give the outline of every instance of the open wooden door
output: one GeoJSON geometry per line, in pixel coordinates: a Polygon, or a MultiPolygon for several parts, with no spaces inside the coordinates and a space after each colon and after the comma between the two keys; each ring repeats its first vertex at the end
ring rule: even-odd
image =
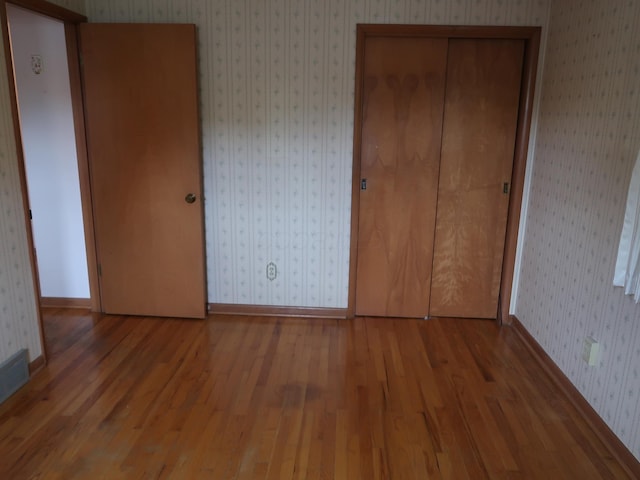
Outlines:
{"type": "Polygon", "coordinates": [[[82,24],[79,28],[84,88],[85,114],[102,308],[105,313],[120,314],[203,318],[206,312],[202,182],[198,117],[195,30],[194,25],[106,24],[82,24]]]}

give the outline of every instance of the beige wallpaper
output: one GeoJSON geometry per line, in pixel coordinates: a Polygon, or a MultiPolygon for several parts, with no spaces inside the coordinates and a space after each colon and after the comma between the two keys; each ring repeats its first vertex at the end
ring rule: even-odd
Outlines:
{"type": "MultiPolygon", "coordinates": [[[[91,21],[192,22],[199,26],[200,69],[205,175],[209,300],[213,302],[345,307],[347,294],[355,23],[411,23],[547,25],[548,0],[269,0],[86,0],[86,11],[91,21]],[[266,262],[276,262],[278,276],[273,282],[266,279],[266,262]]],[[[554,3],[540,119],[528,209],[516,314],[636,456],[640,457],[640,308],[610,284],[631,163],[640,145],[640,38],[640,3],[630,0],[608,3],[595,0],[569,0],[554,3]],[[600,341],[603,349],[599,366],[588,368],[579,357],[584,336],[591,335],[600,341]]],[[[6,81],[0,79],[0,197],[0,361],[24,345],[39,353],[35,308],[25,241],[6,81]]],[[[57,0],[58,4],[85,13],[83,0],[57,0]]]]}
{"type": "Polygon", "coordinates": [[[548,11],[548,0],[269,0],[163,0],[87,0],[87,15],[92,22],[193,22],[199,26],[199,39],[204,156],[207,266],[210,302],[321,307],[347,307],[348,288],[353,102],[356,23],[397,23],[545,25],[548,11]],[[277,275],[273,281],[266,278],[267,263],[275,262],[277,275]]]}
{"type": "Polygon", "coordinates": [[[26,229],[18,169],[8,79],[5,73],[5,48],[0,44],[0,68],[3,72],[0,76],[0,362],[5,360],[22,348],[28,348],[30,360],[37,358],[41,353],[41,347],[37,319],[36,300],[34,292],[32,275],[27,244],[26,229]]]}
{"type": "Polygon", "coordinates": [[[640,306],[612,284],[615,260],[632,166],[640,147],[640,3],[632,0],[609,2],[594,0],[567,0],[553,3],[531,186],[516,314],[593,406],[640,460],[640,306]],[[597,367],[588,367],[581,358],[583,340],[589,334],[600,342],[602,354],[597,367]]]}
{"type": "Polygon", "coordinates": [[[85,0],[46,0],[53,3],[78,13],[85,14],[85,0]]]}

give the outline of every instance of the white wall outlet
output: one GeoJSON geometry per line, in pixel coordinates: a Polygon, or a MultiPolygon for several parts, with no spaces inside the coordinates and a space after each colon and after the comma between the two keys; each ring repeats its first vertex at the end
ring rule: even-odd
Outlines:
{"type": "Polygon", "coordinates": [[[583,352],[582,356],[584,361],[590,366],[595,366],[598,360],[600,344],[596,340],[591,337],[586,337],[584,341],[583,348],[583,352]]]}
{"type": "Polygon", "coordinates": [[[267,265],[266,270],[266,275],[268,280],[272,281],[276,279],[277,275],[277,267],[275,263],[271,262],[270,261],[267,265]]]}
{"type": "Polygon", "coordinates": [[[34,54],[32,55],[31,56],[31,64],[33,73],[37,75],[41,74],[43,69],[43,64],[41,55],[34,54]]]}

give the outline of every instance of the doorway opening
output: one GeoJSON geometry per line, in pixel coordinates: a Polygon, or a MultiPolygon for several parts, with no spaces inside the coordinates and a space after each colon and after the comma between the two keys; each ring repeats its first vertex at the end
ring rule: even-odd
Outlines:
{"type": "Polygon", "coordinates": [[[90,294],[76,142],[64,22],[12,4],[7,4],[7,17],[25,169],[34,247],[34,258],[38,271],[41,306],[90,307],[90,294]]]}
{"type": "MultiPolygon", "coordinates": [[[[84,248],[74,253],[82,264],[81,255],[85,255],[85,269],[81,276],[88,276],[89,290],[89,300],[85,297],[72,301],[81,304],[64,306],[84,306],[88,303],[93,311],[99,311],[101,306],[98,283],[89,182],[89,174],[86,151],[79,62],[77,51],[77,25],[88,20],[82,15],[42,0],[0,0],[0,21],[5,47],[6,72],[10,96],[18,164],[26,225],[26,233],[33,279],[33,287],[37,301],[37,320],[40,332],[41,355],[33,361],[30,370],[36,370],[47,362],[47,345],[45,341],[41,309],[41,298],[38,266],[34,241],[34,231],[30,222],[31,211],[24,152],[17,89],[9,22],[9,10],[20,7],[23,13],[39,15],[41,19],[62,22],[56,25],[59,34],[61,26],[64,36],[61,54],[67,70],[67,87],[70,92],[74,134],[70,137],[75,146],[77,177],[74,181],[79,184],[82,215],[80,221],[84,230],[84,248]]],[[[25,70],[33,75],[41,75],[56,63],[48,63],[55,55],[48,53],[43,56],[43,51],[28,51],[27,56],[28,61],[25,70]]],[[[41,106],[36,102],[34,109],[38,110],[41,106]]],[[[42,143],[47,151],[47,145],[43,139],[42,143]]],[[[66,173],[73,169],[67,165],[66,173]]],[[[17,21],[14,17],[14,27],[17,21]]],[[[57,298],[49,297],[52,301],[57,298]]]]}

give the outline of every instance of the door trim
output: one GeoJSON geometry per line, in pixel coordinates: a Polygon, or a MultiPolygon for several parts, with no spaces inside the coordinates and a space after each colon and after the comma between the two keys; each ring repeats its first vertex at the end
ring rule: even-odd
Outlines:
{"type": "MultiPolygon", "coordinates": [[[[37,13],[60,20],[66,23],[70,23],[75,24],[87,21],[87,17],[83,15],[54,4],[48,2],[44,0],[2,0],[3,7],[7,2],[31,11],[37,13]]],[[[2,8],[5,15],[4,21],[6,25],[6,9],[2,8]]]]}
{"type": "MultiPolygon", "coordinates": [[[[39,329],[43,363],[47,363],[48,354],[45,341],[40,302],[41,294],[39,283],[39,274],[34,253],[34,243],[32,230],[30,224],[29,204],[24,157],[19,119],[15,80],[13,73],[13,65],[8,26],[7,9],[7,4],[11,4],[64,22],[66,39],[68,40],[71,31],[75,37],[76,24],[88,21],[85,16],[42,0],[0,0],[0,25],[4,47],[6,72],[9,90],[19,176],[22,197],[28,249],[33,281],[33,289],[36,296],[36,312],[39,329]]],[[[78,84],[73,84],[73,69],[79,70],[79,63],[77,53],[71,56],[68,42],[67,50],[74,121],[76,133],[76,142],[78,142],[78,124],[84,126],[84,119],[82,111],[82,95],[78,84]]],[[[86,181],[88,186],[88,166],[86,156],[86,150],[82,151],[78,148],[77,154],[81,189],[81,199],[83,215],[87,208],[91,211],[91,205],[90,192],[83,191],[83,172],[87,173],[86,181]]],[[[93,278],[89,269],[89,278],[92,310],[95,310],[96,300],[99,310],[99,296],[94,298],[94,289],[97,284],[97,276],[93,278]]],[[[95,247],[90,238],[84,238],[87,246],[87,259],[91,263],[91,249],[95,252],[95,247]]],[[[88,226],[87,218],[84,219],[85,235],[88,227],[93,228],[91,215],[91,222],[88,226]]],[[[95,265],[95,253],[92,261],[95,265]]]]}
{"type": "Polygon", "coordinates": [[[359,213],[361,141],[362,137],[363,69],[365,38],[375,36],[412,37],[485,38],[516,39],[525,40],[524,62],[512,176],[510,198],[508,213],[497,319],[498,324],[509,323],[509,312],[522,200],[533,104],[541,30],[541,27],[487,26],[450,26],[357,24],[354,111],[351,221],[349,285],[347,314],[351,318],[355,316],[355,304],[359,213]]]}
{"type": "Polygon", "coordinates": [[[99,279],[91,190],[89,165],[84,116],[84,105],[82,93],[82,84],[80,66],[77,24],[71,24],[65,21],[65,31],[72,106],[74,122],[80,189],[87,262],[90,296],[90,309],[95,312],[102,312],[102,307],[99,279]]]}
{"type": "MultiPolygon", "coordinates": [[[[85,16],[42,0],[5,0],[3,4],[9,3],[46,16],[63,21],[64,25],[73,120],[74,124],[77,160],[82,213],[90,297],[90,307],[92,311],[97,312],[101,311],[101,298],[100,293],[95,242],[94,225],[87,152],[79,53],[77,35],[77,24],[88,21],[85,16]]],[[[17,115],[18,107],[16,101],[14,121],[19,153],[20,163],[24,168],[24,158],[22,149],[21,134],[17,115]]],[[[3,28],[7,25],[5,5],[1,12],[5,15],[3,22],[3,28]]],[[[23,190],[23,195],[28,203],[27,187],[25,182],[23,190]]],[[[12,66],[11,61],[8,65],[10,78],[13,83],[12,66]]],[[[12,97],[15,97],[15,85],[12,84],[12,97]]],[[[4,42],[8,42],[8,31],[4,42]]],[[[35,268],[37,270],[37,263],[34,258],[35,268]]]]}

